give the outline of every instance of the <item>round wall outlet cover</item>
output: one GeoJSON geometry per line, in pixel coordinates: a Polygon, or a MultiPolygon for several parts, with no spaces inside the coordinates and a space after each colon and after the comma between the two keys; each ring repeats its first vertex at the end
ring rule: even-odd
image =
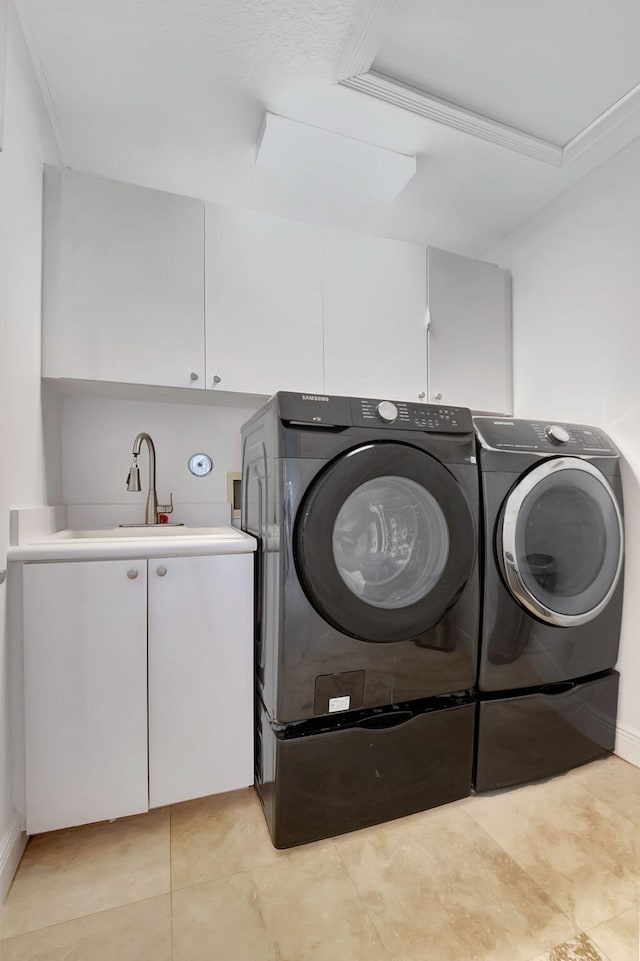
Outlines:
{"type": "Polygon", "coordinates": [[[189,471],[194,475],[200,477],[205,476],[211,472],[213,468],[213,461],[207,454],[201,453],[193,454],[189,459],[188,464],[189,471]]]}

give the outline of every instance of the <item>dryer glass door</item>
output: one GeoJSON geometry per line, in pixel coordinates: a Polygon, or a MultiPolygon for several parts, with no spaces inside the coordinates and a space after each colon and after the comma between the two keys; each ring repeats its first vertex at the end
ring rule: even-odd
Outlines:
{"type": "Polygon", "coordinates": [[[604,608],[613,594],[621,572],[623,557],[623,533],[621,513],[614,493],[604,476],[588,462],[577,458],[558,458],[543,462],[524,477],[511,492],[505,504],[500,550],[507,581],[512,593],[523,606],[544,621],[561,626],[579,625],[596,617],[604,608]]]}
{"type": "Polygon", "coordinates": [[[472,512],[463,490],[449,470],[429,454],[411,446],[393,442],[377,442],[356,448],[332,462],[310,489],[298,513],[295,536],[295,555],[299,578],[311,602],[324,619],[343,632],[363,640],[382,642],[417,638],[440,621],[462,592],[475,564],[476,535],[472,512]]]}

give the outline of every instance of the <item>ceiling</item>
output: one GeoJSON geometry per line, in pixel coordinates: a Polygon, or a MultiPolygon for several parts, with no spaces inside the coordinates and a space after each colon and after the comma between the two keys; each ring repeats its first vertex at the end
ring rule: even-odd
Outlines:
{"type": "Polygon", "coordinates": [[[565,144],[637,84],[640,79],[640,4],[635,0],[485,0],[402,0],[388,18],[373,68],[384,74],[403,80],[442,98],[557,144],[565,144]]]}
{"type": "Polygon", "coordinates": [[[633,97],[564,163],[562,147],[640,80],[640,8],[635,0],[376,0],[67,0],[16,0],[51,108],[65,164],[75,169],[220,202],[318,222],[331,223],[476,255],[640,133],[640,111],[633,97]],[[417,157],[417,173],[394,201],[363,203],[362,198],[302,189],[277,172],[255,166],[255,150],[265,110],[417,157]],[[432,96],[453,102],[454,113],[430,108],[420,113],[348,85],[350,71],[336,74],[346,52],[358,78],[371,68],[432,96]],[[535,157],[548,148],[550,162],[535,157]]]}

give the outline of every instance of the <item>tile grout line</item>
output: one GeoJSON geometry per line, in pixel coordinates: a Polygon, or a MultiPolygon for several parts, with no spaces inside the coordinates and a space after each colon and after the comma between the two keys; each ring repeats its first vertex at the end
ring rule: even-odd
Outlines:
{"type": "MultiPolygon", "coordinates": [[[[514,855],[511,854],[497,838],[475,818],[471,811],[472,805],[467,805],[467,809],[464,813],[470,817],[479,830],[483,832],[493,843],[497,845],[507,858],[517,866],[529,880],[549,907],[561,914],[574,928],[575,933],[568,940],[577,937],[580,933],[584,933],[579,925],[568,915],[566,911],[555,902],[547,892],[514,855]]],[[[554,949],[556,945],[541,953],[548,953],[554,949]]],[[[539,952],[531,961],[536,961],[540,956],[539,952]]]]}
{"type": "MultiPolygon", "coordinates": [[[[473,815],[471,810],[474,805],[469,805],[467,812],[477,826],[481,830],[524,872],[538,890],[540,891],[547,902],[567,918],[570,922],[576,926],[576,930],[580,933],[585,933],[589,937],[588,933],[568,914],[566,910],[556,903],[520,860],[503,845],[500,840],[473,815]]],[[[612,920],[631,909],[632,905],[609,918],[603,919],[599,924],[612,920]]],[[[596,800],[603,804],[613,813],[611,806],[589,791],[588,793],[596,800]]],[[[629,818],[625,818],[621,815],[625,821],[632,823],[629,818]]],[[[597,924],[591,927],[597,927],[597,924]]]]}
{"type": "MultiPolygon", "coordinates": [[[[286,858],[277,857],[272,860],[254,864],[250,867],[235,871],[231,873],[203,879],[182,886],[178,886],[173,890],[177,893],[199,887],[206,884],[212,884],[249,874],[254,871],[273,866],[287,860],[286,858]]],[[[297,850],[297,847],[281,850],[297,850]]],[[[318,842],[309,842],[313,844],[318,842]]]]}
{"type": "Polygon", "coordinates": [[[4,937],[0,938],[0,945],[5,944],[12,940],[37,934],[69,924],[73,924],[87,919],[108,913],[159,899],[167,896],[169,892],[165,892],[134,900],[129,901],[106,908],[101,909],[36,928],[30,929],[8,937],[4,937]]]}
{"type": "Polygon", "coordinates": [[[581,928],[573,920],[562,907],[558,905],[515,855],[508,851],[506,847],[482,824],[481,824],[469,810],[468,814],[473,820],[477,827],[499,847],[507,857],[524,872],[538,891],[540,891],[545,901],[561,913],[567,920],[576,925],[577,930],[581,932],[581,928]]]}
{"type": "MultiPolygon", "coordinates": [[[[258,886],[252,875],[253,870],[259,870],[259,867],[246,870],[244,873],[249,877],[254,889],[254,902],[264,933],[264,942],[274,949],[277,961],[279,961],[280,955],[280,949],[276,942],[270,939],[267,921],[264,915],[258,886]]],[[[278,862],[269,862],[273,864],[278,862]]]]}
{"type": "MultiPolygon", "coordinates": [[[[601,956],[603,961],[611,961],[609,955],[604,952],[596,940],[595,942],[588,931],[582,931],[588,942],[593,945],[596,950],[601,956]]],[[[619,913],[624,914],[624,910],[619,913]]],[[[617,917],[620,915],[616,915],[617,917]]]]}
{"type": "MultiPolygon", "coordinates": [[[[37,933],[66,924],[76,922],[111,911],[123,909],[133,905],[153,900],[170,894],[170,888],[142,897],[137,897],[103,907],[77,914],[7,936],[0,935],[0,945],[13,939],[37,933]]],[[[103,821],[69,827],[29,837],[28,847],[39,840],[45,841],[47,837],[54,835],[59,837],[76,835],[86,828],[98,829],[117,823],[133,822],[156,816],[162,809],[157,809],[125,816],[109,821],[103,821]]],[[[9,895],[15,884],[22,869],[27,850],[26,848],[22,858],[4,902],[0,907],[4,912],[9,899],[9,895]]],[[[3,928],[6,927],[6,921],[3,917],[3,928]]]]}
{"type": "MultiPolygon", "coordinates": [[[[599,795],[589,784],[588,780],[585,776],[582,783],[578,782],[583,790],[587,791],[589,795],[600,803],[604,804],[610,812],[615,814],[623,820],[633,824],[633,821],[625,814],[618,811],[606,800],[599,795]]],[[[578,767],[577,771],[584,770],[579,768],[578,767]]],[[[617,759],[623,761],[625,759],[617,759]]]]}
{"type": "Polygon", "coordinates": [[[395,957],[392,954],[380,932],[373,917],[364,901],[361,893],[337,844],[333,843],[333,846],[338,856],[357,895],[359,901],[366,915],[369,919],[388,957],[389,961],[395,961],[395,957]]]}
{"type": "MultiPolygon", "coordinates": [[[[638,916],[639,927],[640,925],[640,891],[637,905],[626,909],[592,927],[590,930],[593,931],[602,924],[608,924],[630,911],[634,911],[638,916]]],[[[589,932],[585,932],[590,941],[593,943],[602,956],[605,961],[613,961],[600,945],[598,941],[593,938],[589,932]]],[[[640,958],[640,944],[638,947],[640,958]]]]}
{"type": "MultiPolygon", "coordinates": [[[[547,893],[516,858],[481,824],[470,813],[471,804],[467,804],[464,809],[458,811],[464,816],[468,815],[479,830],[496,845],[511,862],[518,867],[540,894],[545,903],[564,917],[572,927],[575,923],[574,933],[561,944],[578,937],[582,930],[564,910],[555,903],[547,893]]],[[[537,953],[528,961],[537,961],[540,957],[553,951],[559,945],[554,945],[537,953]]],[[[423,838],[417,838],[417,843],[423,847],[423,838]]],[[[439,893],[435,895],[440,900],[439,893]]]]}

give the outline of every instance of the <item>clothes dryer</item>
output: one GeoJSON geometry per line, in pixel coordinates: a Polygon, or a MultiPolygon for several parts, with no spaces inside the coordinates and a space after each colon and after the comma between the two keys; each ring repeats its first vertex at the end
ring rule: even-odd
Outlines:
{"type": "Polygon", "coordinates": [[[614,745],[618,679],[615,667],[618,652],[622,606],[624,542],[622,490],[618,451],[602,430],[585,425],[559,424],[503,418],[475,417],[481,479],[484,540],[483,609],[478,684],[480,693],[475,778],[476,790],[487,790],[555,774],[611,751],[614,745]]]}

